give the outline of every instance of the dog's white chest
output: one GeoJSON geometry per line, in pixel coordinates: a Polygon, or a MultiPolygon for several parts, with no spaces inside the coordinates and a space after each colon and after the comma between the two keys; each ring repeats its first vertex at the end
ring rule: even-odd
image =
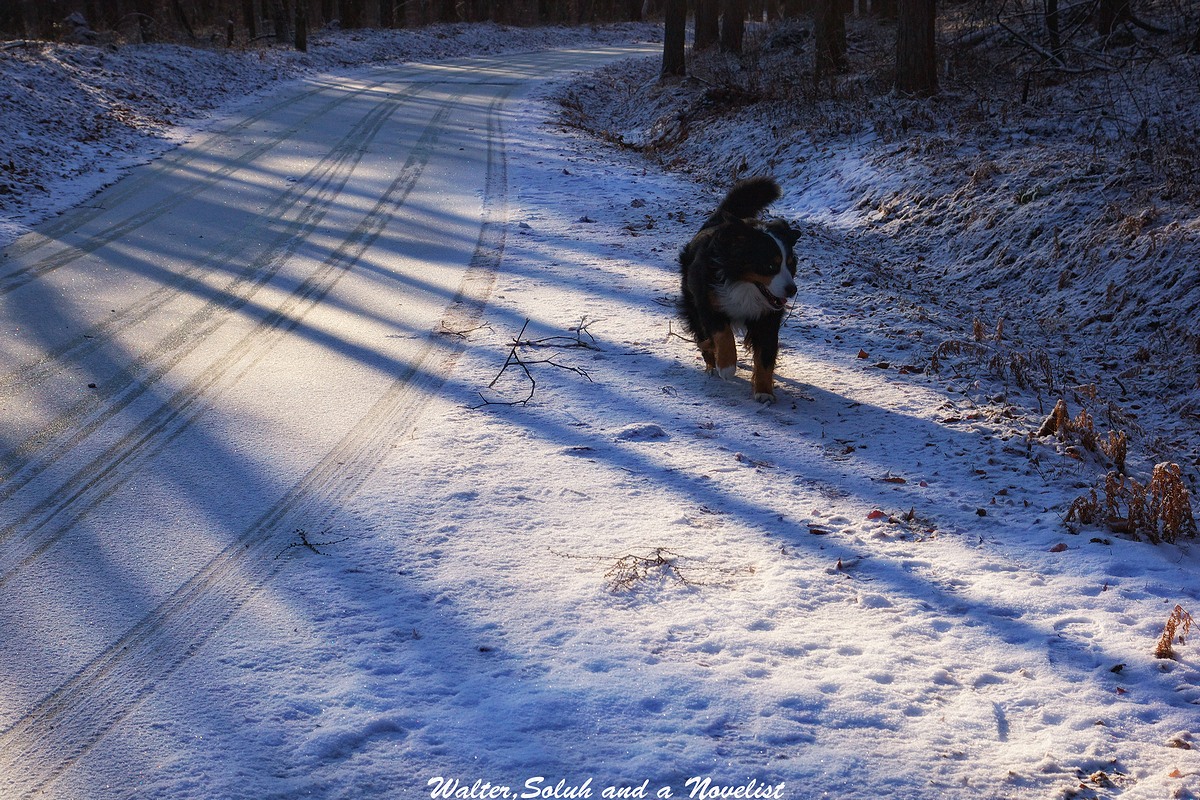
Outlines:
{"type": "Polygon", "coordinates": [[[761,293],[755,285],[741,281],[723,283],[715,287],[715,294],[718,307],[734,322],[741,322],[756,319],[771,310],[765,301],[761,293]]]}

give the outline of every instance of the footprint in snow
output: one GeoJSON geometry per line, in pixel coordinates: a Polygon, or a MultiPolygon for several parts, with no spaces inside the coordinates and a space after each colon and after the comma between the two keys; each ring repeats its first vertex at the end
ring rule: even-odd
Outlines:
{"type": "Polygon", "coordinates": [[[652,423],[635,423],[627,426],[618,431],[614,438],[618,441],[648,441],[669,438],[665,430],[659,425],[652,423]]]}

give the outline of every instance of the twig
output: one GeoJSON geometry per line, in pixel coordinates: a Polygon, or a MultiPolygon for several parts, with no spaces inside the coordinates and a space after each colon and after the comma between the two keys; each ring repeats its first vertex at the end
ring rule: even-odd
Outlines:
{"type": "MultiPolygon", "coordinates": [[[[346,541],[352,537],[346,537],[337,540],[321,542],[310,542],[307,532],[303,529],[299,528],[295,532],[301,541],[290,543],[278,552],[275,558],[277,559],[288,550],[295,547],[304,547],[319,555],[329,555],[317,548],[331,545],[346,541]]],[[[322,535],[328,533],[328,528],[321,532],[322,535]]]]}
{"type": "MultiPolygon", "coordinates": [[[[506,360],[497,374],[488,385],[488,389],[493,389],[509,367],[515,365],[520,367],[530,384],[529,392],[524,398],[513,401],[504,401],[490,400],[479,392],[482,403],[472,408],[479,408],[490,405],[501,405],[508,406],[525,405],[533,398],[536,388],[536,381],[529,367],[531,365],[544,364],[575,373],[592,382],[590,375],[584,368],[560,364],[551,359],[527,360],[521,358],[517,348],[524,346],[539,346],[534,342],[521,339],[530,322],[527,318],[518,336],[512,341],[506,360]]],[[[568,345],[584,347],[588,349],[600,349],[583,342],[576,333],[579,345],[568,345]]],[[[547,339],[557,338],[570,340],[570,337],[547,337],[547,339]]],[[[581,324],[580,330],[586,327],[581,324]]]]}
{"type": "MultiPolygon", "coordinates": [[[[589,324],[584,316],[576,328],[574,337],[558,335],[522,341],[519,336],[513,341],[514,346],[577,348],[582,348],[603,351],[595,343],[595,338],[587,329],[589,324]],[[582,334],[586,334],[591,341],[587,342],[583,341],[582,334]]],[[[526,328],[522,327],[522,334],[526,328]]]]}
{"type": "Polygon", "coordinates": [[[671,320],[668,320],[668,338],[674,337],[695,345],[695,341],[693,337],[686,336],[674,332],[671,320]]]}
{"type": "Polygon", "coordinates": [[[455,336],[464,339],[468,338],[470,334],[480,330],[492,330],[489,324],[484,323],[474,327],[459,331],[451,328],[447,325],[445,321],[441,321],[441,326],[437,333],[441,335],[455,336]]]}

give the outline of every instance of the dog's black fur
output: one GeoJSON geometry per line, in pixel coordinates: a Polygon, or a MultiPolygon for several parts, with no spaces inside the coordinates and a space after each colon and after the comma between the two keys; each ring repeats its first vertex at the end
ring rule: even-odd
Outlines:
{"type": "Polygon", "coordinates": [[[793,249],[800,236],[784,219],[760,220],[759,215],[782,194],[777,182],[767,177],[755,177],[737,183],[695,236],[680,252],[681,280],[681,316],[703,355],[708,371],[728,380],[736,372],[735,328],[746,331],[745,342],[753,354],[752,388],[755,399],[765,402],[774,401],[774,371],[779,345],[779,332],[788,300],[795,294],[796,258],[793,249]]]}

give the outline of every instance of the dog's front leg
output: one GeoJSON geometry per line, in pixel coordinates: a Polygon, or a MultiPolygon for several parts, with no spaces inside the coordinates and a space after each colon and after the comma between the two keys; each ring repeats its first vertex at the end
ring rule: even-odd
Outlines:
{"type": "Polygon", "coordinates": [[[762,364],[759,354],[755,351],[754,358],[754,367],[751,381],[754,400],[765,403],[773,403],[776,399],[774,393],[773,367],[762,364]]]}
{"type": "Polygon", "coordinates": [[[753,396],[758,402],[770,403],[775,401],[774,386],[774,372],[779,348],[778,331],[779,320],[768,319],[760,323],[748,326],[747,339],[753,358],[753,370],[751,380],[753,396]]]}
{"type": "Polygon", "coordinates": [[[737,358],[736,343],[731,326],[728,325],[714,333],[711,340],[713,347],[715,362],[715,373],[720,377],[727,380],[733,378],[736,371],[736,362],[737,358]]]}

